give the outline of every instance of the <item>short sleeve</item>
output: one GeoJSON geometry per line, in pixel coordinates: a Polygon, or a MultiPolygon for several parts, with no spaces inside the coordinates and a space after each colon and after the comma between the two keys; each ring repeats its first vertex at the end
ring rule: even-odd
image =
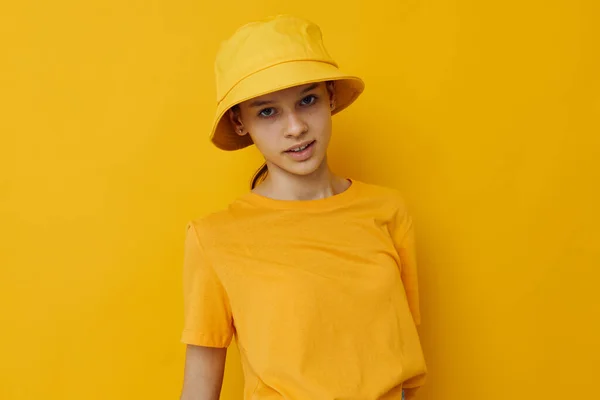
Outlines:
{"type": "Polygon", "coordinates": [[[183,343],[200,346],[223,348],[230,344],[233,334],[233,322],[231,309],[228,297],[223,286],[208,259],[199,237],[197,229],[194,224],[190,223],[187,228],[185,244],[183,271],[184,317],[184,327],[181,339],[183,343]]]}
{"type": "Polygon", "coordinates": [[[393,240],[400,259],[400,263],[401,277],[405,290],[409,307],[414,321],[417,326],[420,324],[421,320],[419,300],[419,291],[416,254],[415,241],[415,232],[413,220],[402,201],[396,214],[395,221],[393,225],[392,234],[393,240]]]}

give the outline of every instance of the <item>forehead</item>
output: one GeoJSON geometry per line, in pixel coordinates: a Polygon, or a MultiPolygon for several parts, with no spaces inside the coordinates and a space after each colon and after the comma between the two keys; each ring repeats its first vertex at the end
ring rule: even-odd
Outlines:
{"type": "Polygon", "coordinates": [[[325,85],[323,82],[314,83],[306,84],[295,86],[277,91],[260,96],[254,98],[247,101],[248,105],[249,104],[257,102],[274,101],[288,97],[297,97],[301,95],[309,92],[313,90],[317,90],[325,85]]]}

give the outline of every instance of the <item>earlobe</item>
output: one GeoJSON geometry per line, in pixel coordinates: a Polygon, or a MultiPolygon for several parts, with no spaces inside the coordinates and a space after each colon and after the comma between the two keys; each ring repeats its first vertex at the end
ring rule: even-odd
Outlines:
{"type": "Polygon", "coordinates": [[[236,133],[240,136],[244,136],[246,133],[243,128],[243,125],[240,118],[239,113],[232,109],[228,110],[228,115],[230,122],[234,129],[236,133]]]}
{"type": "Polygon", "coordinates": [[[326,83],[326,87],[329,95],[330,103],[330,109],[331,111],[335,110],[336,106],[336,98],[335,87],[335,83],[334,81],[330,81],[326,83]]]}

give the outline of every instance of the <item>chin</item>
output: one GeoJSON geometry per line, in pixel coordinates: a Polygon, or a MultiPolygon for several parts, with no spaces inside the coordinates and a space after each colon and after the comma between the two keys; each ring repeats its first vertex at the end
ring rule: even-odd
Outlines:
{"type": "Polygon", "coordinates": [[[310,159],[303,162],[298,162],[291,164],[285,165],[286,168],[283,168],[289,173],[299,176],[307,176],[312,174],[319,170],[323,165],[324,161],[324,157],[314,157],[310,159]]]}

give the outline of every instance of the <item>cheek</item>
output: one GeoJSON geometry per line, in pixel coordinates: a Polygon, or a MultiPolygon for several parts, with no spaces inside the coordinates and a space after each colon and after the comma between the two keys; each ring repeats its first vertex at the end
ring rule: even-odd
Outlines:
{"type": "Polygon", "coordinates": [[[274,151],[278,145],[281,130],[277,123],[261,122],[248,127],[248,129],[255,145],[263,153],[269,153],[274,151]]]}
{"type": "Polygon", "coordinates": [[[330,137],[332,129],[332,122],[331,115],[328,109],[326,108],[317,110],[311,117],[309,121],[310,127],[314,134],[322,138],[330,137]]]}

